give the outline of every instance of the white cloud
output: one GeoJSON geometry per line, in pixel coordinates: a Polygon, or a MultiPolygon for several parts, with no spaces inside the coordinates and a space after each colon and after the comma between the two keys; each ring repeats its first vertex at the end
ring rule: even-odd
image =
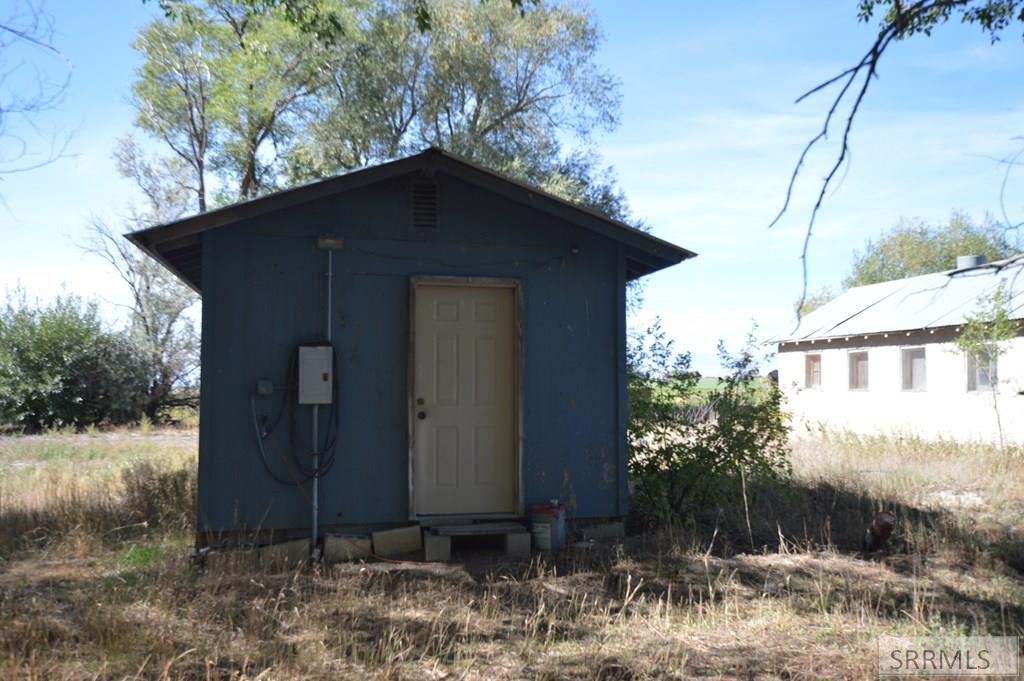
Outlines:
{"type": "MultiPolygon", "coordinates": [[[[715,346],[719,337],[736,347],[756,319],[764,330],[779,331],[792,322],[792,305],[803,287],[799,257],[810,211],[824,170],[836,149],[834,143],[815,154],[799,176],[789,214],[771,231],[766,226],[780,207],[793,162],[807,139],[810,117],[719,111],[679,118],[673,135],[658,143],[606,146],[606,156],[615,166],[636,213],[653,225],[656,234],[699,252],[701,257],[651,277],[640,321],[662,316],[665,328],[686,348],[691,348],[702,372],[716,370],[715,346]]],[[[852,163],[838,191],[826,200],[818,219],[809,254],[810,289],[837,284],[848,269],[853,251],[905,215],[936,221],[945,220],[953,209],[963,208],[978,216],[997,207],[1002,168],[994,159],[1005,154],[1010,138],[1024,129],[1024,114],[1013,111],[992,113],[910,112],[897,116],[875,114],[859,119],[852,150],[852,163]]]]}

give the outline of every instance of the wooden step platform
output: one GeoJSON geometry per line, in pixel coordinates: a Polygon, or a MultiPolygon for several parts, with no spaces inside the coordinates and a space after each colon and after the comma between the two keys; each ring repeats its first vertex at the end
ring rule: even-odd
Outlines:
{"type": "Polygon", "coordinates": [[[452,537],[467,536],[503,536],[505,554],[513,558],[529,558],[531,549],[531,535],[522,523],[514,521],[504,522],[454,523],[445,523],[423,528],[427,531],[424,543],[427,559],[445,561],[450,559],[451,543],[452,537]]]}
{"type": "Polygon", "coordinates": [[[429,528],[432,533],[443,536],[474,536],[499,535],[521,533],[529,533],[523,523],[513,522],[490,522],[459,524],[446,524],[434,526],[429,528]]]}

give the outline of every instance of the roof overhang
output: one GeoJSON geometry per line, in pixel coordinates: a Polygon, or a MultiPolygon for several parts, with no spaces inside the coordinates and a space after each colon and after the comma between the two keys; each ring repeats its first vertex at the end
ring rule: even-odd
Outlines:
{"type": "Polygon", "coordinates": [[[801,318],[797,327],[766,341],[779,346],[780,350],[859,341],[875,343],[892,343],[893,339],[914,337],[925,340],[959,332],[960,328],[990,304],[997,291],[1004,292],[1007,317],[1018,322],[1024,317],[1024,254],[1002,260],[970,267],[931,273],[850,288],[835,298],[801,318]]]}
{"type": "Polygon", "coordinates": [[[572,203],[437,148],[430,148],[418,154],[220,208],[176,221],[129,233],[126,237],[169,269],[194,289],[201,294],[201,235],[205,232],[272,212],[289,208],[391,179],[423,172],[442,172],[481,187],[506,198],[529,206],[611,238],[627,247],[627,279],[634,279],[694,257],[696,253],[651,235],[630,225],[606,217],[595,211],[572,203]]]}
{"type": "Polygon", "coordinates": [[[814,348],[826,347],[833,344],[840,345],[861,342],[868,344],[894,340],[913,341],[923,340],[936,335],[944,336],[950,333],[959,333],[961,326],[945,326],[928,328],[895,330],[880,332],[863,333],[791,339],[775,339],[764,342],[768,345],[778,345],[779,349],[814,348]]]}

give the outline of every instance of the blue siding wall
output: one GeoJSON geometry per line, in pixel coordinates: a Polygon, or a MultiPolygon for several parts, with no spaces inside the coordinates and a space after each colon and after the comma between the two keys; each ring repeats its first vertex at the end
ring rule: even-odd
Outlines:
{"type": "MultiPolygon", "coordinates": [[[[333,335],[338,354],[341,410],[336,464],[321,483],[321,523],[327,526],[404,522],[408,519],[407,389],[410,277],[418,275],[482,276],[519,279],[523,294],[523,497],[527,505],[557,498],[570,502],[577,517],[621,516],[626,510],[623,256],[616,242],[445,175],[438,175],[439,225],[435,232],[411,228],[408,179],[392,180],[203,234],[203,351],[198,522],[201,531],[309,527],[308,492],[272,481],[260,463],[250,411],[250,397],[257,378],[285,384],[289,355],[297,343],[324,337],[326,253],[313,248],[317,235],[334,234],[344,239],[344,248],[334,254],[333,335]]],[[[277,454],[288,442],[287,415],[267,446],[273,463],[284,473],[277,454]]],[[[295,443],[307,452],[309,408],[298,408],[295,443]]],[[[279,391],[272,399],[258,398],[259,412],[274,417],[282,396],[279,391]]]]}

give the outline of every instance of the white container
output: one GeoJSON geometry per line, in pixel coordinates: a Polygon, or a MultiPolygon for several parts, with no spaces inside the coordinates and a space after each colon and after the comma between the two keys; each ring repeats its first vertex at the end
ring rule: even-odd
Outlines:
{"type": "Polygon", "coordinates": [[[534,548],[542,550],[551,550],[551,525],[547,523],[535,523],[532,528],[532,533],[534,548]]]}

